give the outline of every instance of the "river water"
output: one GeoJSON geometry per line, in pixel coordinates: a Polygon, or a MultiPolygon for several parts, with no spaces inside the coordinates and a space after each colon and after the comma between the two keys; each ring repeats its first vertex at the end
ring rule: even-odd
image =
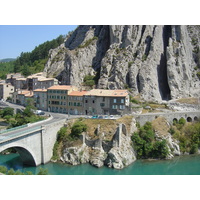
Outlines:
{"type": "Polygon", "coordinates": [[[105,167],[98,168],[94,167],[89,164],[85,164],[74,166],[58,163],[50,163],[36,167],[23,166],[23,164],[18,154],[0,155],[0,165],[5,165],[8,169],[12,168],[15,170],[19,170],[23,172],[30,171],[34,174],[38,174],[40,167],[47,169],[50,175],[200,175],[200,155],[195,155],[175,157],[174,159],[170,160],[152,161],[142,160],[138,160],[129,166],[121,170],[112,169],[105,166],[105,167]]]}

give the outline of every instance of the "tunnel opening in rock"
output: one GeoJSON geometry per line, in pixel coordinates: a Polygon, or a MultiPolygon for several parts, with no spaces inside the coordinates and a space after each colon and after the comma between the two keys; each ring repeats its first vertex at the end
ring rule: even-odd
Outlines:
{"type": "Polygon", "coordinates": [[[170,38],[172,34],[171,30],[171,26],[164,26],[163,31],[163,42],[164,52],[161,54],[160,63],[157,67],[158,78],[158,82],[159,90],[162,100],[170,100],[171,98],[171,91],[168,83],[167,68],[167,59],[166,55],[167,47],[169,43],[169,38],[170,38]]]}

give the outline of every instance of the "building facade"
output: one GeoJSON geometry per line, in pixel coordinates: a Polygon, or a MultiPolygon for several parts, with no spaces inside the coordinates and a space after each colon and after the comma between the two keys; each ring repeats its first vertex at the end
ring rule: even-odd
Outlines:
{"type": "Polygon", "coordinates": [[[119,115],[123,114],[128,113],[129,101],[129,95],[127,90],[108,90],[98,89],[94,89],[89,91],[84,95],[84,114],[89,115],[96,115],[94,114],[103,115],[119,115]]]}
{"type": "Polygon", "coordinates": [[[8,97],[12,97],[12,93],[14,92],[14,86],[9,83],[0,83],[0,100],[3,100],[1,99],[6,100],[7,100],[8,97]]]}
{"type": "Polygon", "coordinates": [[[47,101],[48,108],[47,110],[51,112],[65,113],[68,114],[69,107],[68,104],[68,94],[73,91],[77,91],[78,89],[77,87],[68,85],[56,85],[47,89],[47,95],[48,103],[47,101]]]}
{"type": "Polygon", "coordinates": [[[72,115],[83,115],[84,113],[84,99],[83,95],[87,93],[86,91],[71,91],[73,92],[69,93],[68,98],[68,111],[69,111],[68,113],[72,115]]]}
{"type": "Polygon", "coordinates": [[[32,98],[33,98],[33,92],[28,90],[19,90],[21,91],[16,91],[16,92],[12,94],[17,97],[14,97],[16,102],[12,102],[15,103],[25,106],[27,105],[27,99],[32,98]]]}
{"type": "Polygon", "coordinates": [[[34,93],[34,99],[35,107],[40,110],[47,111],[47,89],[37,89],[33,91],[34,93]]]}

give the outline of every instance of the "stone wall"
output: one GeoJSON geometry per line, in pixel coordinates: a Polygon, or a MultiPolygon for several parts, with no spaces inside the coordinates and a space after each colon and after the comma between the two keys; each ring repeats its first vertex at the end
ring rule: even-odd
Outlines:
{"type": "Polygon", "coordinates": [[[138,115],[134,115],[135,118],[137,122],[139,122],[142,127],[148,120],[150,122],[157,118],[157,117],[162,116],[167,119],[167,121],[171,124],[172,124],[174,119],[179,120],[180,118],[184,118],[185,120],[189,122],[191,121],[195,121],[199,119],[200,119],[200,112],[196,111],[198,112],[179,112],[163,113],[153,113],[138,115]]]}

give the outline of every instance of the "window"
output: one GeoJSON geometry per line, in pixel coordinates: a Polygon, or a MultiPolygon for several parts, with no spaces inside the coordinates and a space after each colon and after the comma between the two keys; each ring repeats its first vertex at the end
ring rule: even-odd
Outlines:
{"type": "Polygon", "coordinates": [[[76,102],[74,102],[74,106],[76,106],[76,102]]]}
{"type": "Polygon", "coordinates": [[[93,103],[95,103],[95,100],[93,100],[93,103]]]}
{"type": "Polygon", "coordinates": [[[117,109],[117,105],[112,105],[112,109],[117,109]]]}
{"type": "Polygon", "coordinates": [[[124,103],[124,99],[121,99],[121,103],[124,103]]]}
{"type": "Polygon", "coordinates": [[[88,103],[88,100],[85,100],[85,103],[88,103]]]}
{"type": "Polygon", "coordinates": [[[113,103],[117,103],[117,99],[113,99],[113,103]]]}
{"type": "Polygon", "coordinates": [[[100,103],[100,106],[103,107],[106,105],[104,103],[100,103]]]}
{"type": "Polygon", "coordinates": [[[124,105],[120,105],[120,109],[125,109],[125,106],[124,105]]]}

